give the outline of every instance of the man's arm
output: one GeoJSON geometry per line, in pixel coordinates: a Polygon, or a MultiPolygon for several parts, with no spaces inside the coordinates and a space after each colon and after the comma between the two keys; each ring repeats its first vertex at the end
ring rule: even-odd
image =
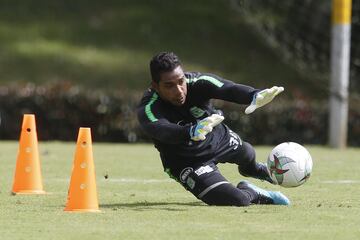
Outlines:
{"type": "Polygon", "coordinates": [[[190,79],[188,79],[189,83],[193,85],[192,87],[194,90],[195,94],[199,94],[199,97],[204,98],[204,100],[213,99],[219,99],[240,104],[250,104],[252,101],[255,93],[261,91],[252,87],[240,84],[237,84],[231,81],[223,79],[220,77],[212,74],[192,73],[190,79]]]}
{"type": "Polygon", "coordinates": [[[138,120],[142,128],[148,136],[161,142],[170,144],[174,144],[183,143],[191,139],[189,134],[190,130],[190,126],[181,126],[170,122],[165,118],[161,115],[156,106],[156,104],[148,104],[144,106],[140,106],[137,110],[138,120]]]}
{"type": "Polygon", "coordinates": [[[144,131],[152,138],[164,143],[171,144],[175,144],[182,143],[186,142],[190,140],[197,141],[201,141],[206,139],[206,135],[212,131],[214,127],[221,123],[224,119],[224,117],[217,114],[214,114],[199,121],[193,125],[189,124],[189,125],[182,126],[169,122],[166,118],[162,116],[160,108],[156,103],[157,98],[157,94],[155,92],[151,99],[142,103],[137,112],[139,122],[144,131]]]}
{"type": "Polygon", "coordinates": [[[268,89],[261,90],[255,89],[249,86],[238,84],[232,82],[221,78],[215,75],[209,74],[194,73],[190,73],[188,82],[193,85],[194,95],[198,95],[205,100],[213,98],[232,102],[240,104],[250,104],[246,109],[245,113],[249,114],[256,110],[256,109],[265,105],[272,101],[275,96],[284,91],[284,88],[282,87],[273,86],[272,88],[268,89]]]}
{"type": "Polygon", "coordinates": [[[166,119],[159,119],[158,121],[154,122],[143,122],[139,119],[142,128],[148,136],[161,142],[169,144],[176,144],[183,143],[190,140],[190,134],[189,136],[190,126],[182,126],[168,122],[166,119]]]}

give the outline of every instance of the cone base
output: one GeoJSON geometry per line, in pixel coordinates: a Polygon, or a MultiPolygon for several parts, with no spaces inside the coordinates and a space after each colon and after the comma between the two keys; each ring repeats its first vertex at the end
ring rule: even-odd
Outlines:
{"type": "Polygon", "coordinates": [[[69,212],[95,212],[93,213],[98,212],[102,212],[98,209],[69,209],[65,208],[64,211],[69,212]]]}
{"type": "Polygon", "coordinates": [[[39,194],[48,194],[45,191],[41,190],[19,190],[15,192],[14,191],[10,192],[14,195],[24,195],[39,194]]]}

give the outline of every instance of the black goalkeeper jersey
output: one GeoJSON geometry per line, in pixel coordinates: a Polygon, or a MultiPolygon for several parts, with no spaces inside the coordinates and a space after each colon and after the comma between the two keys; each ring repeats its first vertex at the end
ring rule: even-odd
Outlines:
{"type": "Polygon", "coordinates": [[[154,89],[150,88],[145,92],[137,111],[139,121],[142,128],[152,139],[160,154],[164,168],[180,168],[184,166],[211,160],[222,154],[229,144],[227,136],[231,130],[223,123],[219,124],[207,135],[205,141],[192,141],[190,138],[190,127],[196,124],[197,121],[207,117],[214,113],[221,114],[219,110],[214,109],[210,102],[210,99],[219,99],[240,104],[250,104],[254,95],[258,90],[251,87],[231,82],[212,74],[206,74],[195,72],[185,72],[187,87],[187,94],[185,103],[181,106],[175,106],[161,99],[154,89]]]}

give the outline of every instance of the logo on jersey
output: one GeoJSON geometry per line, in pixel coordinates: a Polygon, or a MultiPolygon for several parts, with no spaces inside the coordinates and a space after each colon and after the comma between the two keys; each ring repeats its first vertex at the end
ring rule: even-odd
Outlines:
{"type": "Polygon", "coordinates": [[[198,175],[196,176],[199,176],[205,173],[209,173],[214,171],[214,170],[211,166],[207,165],[205,166],[203,166],[199,168],[196,170],[195,169],[195,173],[198,175]]]}
{"type": "Polygon", "coordinates": [[[185,183],[187,179],[191,172],[193,172],[193,168],[189,167],[186,167],[188,168],[183,169],[180,174],[180,181],[183,183],[185,183]]]}
{"type": "Polygon", "coordinates": [[[186,183],[190,188],[190,189],[194,189],[196,183],[195,182],[191,177],[188,177],[186,183]]]}
{"type": "Polygon", "coordinates": [[[191,114],[196,118],[199,118],[205,114],[205,111],[200,108],[199,108],[195,106],[191,108],[190,109],[191,114]]]}
{"type": "Polygon", "coordinates": [[[233,150],[235,150],[240,146],[238,145],[242,145],[242,141],[238,135],[234,132],[231,130],[229,130],[230,135],[229,146],[233,147],[233,150]]]}

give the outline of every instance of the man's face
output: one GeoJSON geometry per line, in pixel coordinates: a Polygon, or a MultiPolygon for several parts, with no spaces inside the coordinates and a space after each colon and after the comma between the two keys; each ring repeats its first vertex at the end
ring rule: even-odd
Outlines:
{"type": "Polygon", "coordinates": [[[183,71],[180,65],[172,71],[161,73],[159,83],[152,81],[152,86],[157,92],[162,99],[176,106],[182,106],[185,102],[187,94],[187,90],[186,79],[183,71]]]}

